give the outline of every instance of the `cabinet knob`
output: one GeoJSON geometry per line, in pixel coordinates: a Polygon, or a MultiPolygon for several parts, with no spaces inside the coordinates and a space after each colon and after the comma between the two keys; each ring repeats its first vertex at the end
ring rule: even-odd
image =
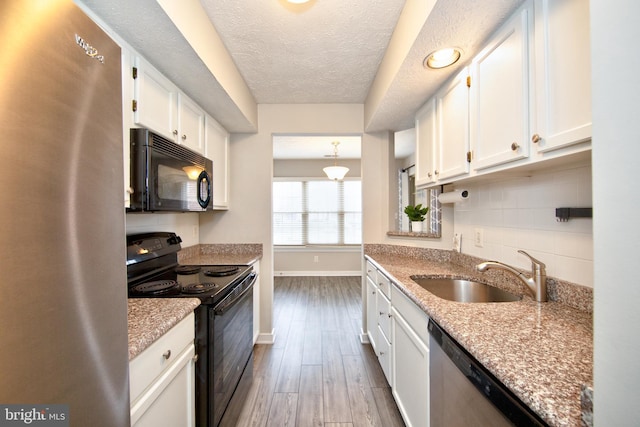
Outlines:
{"type": "Polygon", "coordinates": [[[195,354],[192,359],[192,360],[195,364],[198,360],[199,358],[199,355],[197,354],[195,354]]]}
{"type": "Polygon", "coordinates": [[[538,143],[541,139],[540,135],[538,134],[534,134],[531,139],[533,143],[538,143]]]}
{"type": "Polygon", "coordinates": [[[437,170],[435,170],[434,173],[435,175],[439,175],[439,171],[437,170]]]}
{"type": "Polygon", "coordinates": [[[184,133],[182,136],[182,139],[183,141],[187,139],[187,137],[184,133]]]}
{"type": "Polygon", "coordinates": [[[388,315],[388,318],[391,318],[392,316],[392,315],[390,312],[388,315]]]}
{"type": "Polygon", "coordinates": [[[172,133],[175,137],[176,135],[177,137],[178,133],[177,129],[174,129],[172,133]]]}
{"type": "Polygon", "coordinates": [[[520,146],[515,142],[514,141],[511,145],[511,149],[512,151],[516,151],[518,150],[520,146]]]}
{"type": "Polygon", "coordinates": [[[430,172],[428,172],[427,175],[430,179],[432,177],[432,173],[430,172]]]}
{"type": "Polygon", "coordinates": [[[377,293],[374,291],[370,292],[374,295],[377,293]]]}
{"type": "Polygon", "coordinates": [[[170,349],[168,350],[162,355],[165,360],[168,360],[171,356],[171,351],[170,349]]]}
{"type": "Polygon", "coordinates": [[[384,315],[384,313],[385,312],[381,311],[379,312],[380,316],[384,315]]]}

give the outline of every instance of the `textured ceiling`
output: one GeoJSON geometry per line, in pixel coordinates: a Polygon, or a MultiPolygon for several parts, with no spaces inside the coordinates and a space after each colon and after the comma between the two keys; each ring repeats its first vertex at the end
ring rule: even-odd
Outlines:
{"type": "MultiPolygon", "coordinates": [[[[314,0],[299,10],[281,0],[182,0],[181,7],[201,7],[212,23],[256,103],[366,103],[368,95],[404,7],[411,5],[426,8],[431,0],[314,0]]],[[[365,123],[365,131],[402,130],[413,127],[414,113],[438,87],[470,61],[493,30],[521,4],[523,0],[433,0],[435,5],[415,39],[407,41],[410,47],[404,57],[396,58],[395,71],[377,104],[365,107],[370,113],[365,123]],[[463,49],[464,54],[459,64],[443,70],[427,70],[422,65],[423,56],[437,48],[452,45],[463,49]]],[[[159,4],[171,0],[75,0],[82,3],[210,113],[230,132],[256,132],[257,125],[236,102],[227,87],[220,83],[225,76],[215,75],[159,4]]]]}
{"type": "Polygon", "coordinates": [[[405,0],[351,0],[347,1],[319,0],[297,14],[294,7],[287,8],[275,0],[200,0],[203,6],[226,46],[258,103],[284,104],[295,103],[363,103],[383,56],[405,0]]]}

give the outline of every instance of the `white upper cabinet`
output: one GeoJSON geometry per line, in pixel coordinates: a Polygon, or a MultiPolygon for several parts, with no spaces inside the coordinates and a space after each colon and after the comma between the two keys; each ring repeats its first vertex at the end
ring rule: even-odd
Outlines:
{"type": "Polygon", "coordinates": [[[133,73],[134,83],[134,124],[150,129],[166,138],[174,140],[175,136],[174,132],[178,127],[177,106],[178,88],[142,58],[136,57],[133,73]]]}
{"type": "Polygon", "coordinates": [[[141,57],[136,57],[133,71],[134,85],[134,98],[133,102],[134,124],[147,128],[175,142],[183,145],[199,153],[204,154],[204,122],[205,112],[193,101],[178,89],[175,85],[141,57]]]}
{"type": "Polygon", "coordinates": [[[472,165],[475,170],[482,169],[529,157],[529,126],[531,113],[530,90],[530,52],[533,11],[531,2],[526,2],[492,38],[485,48],[475,57],[472,63],[470,96],[471,144],[473,150],[472,165]]]}
{"type": "Polygon", "coordinates": [[[466,68],[454,78],[436,95],[437,139],[437,148],[439,155],[434,172],[438,180],[442,180],[463,175],[469,172],[469,164],[467,160],[469,149],[469,99],[468,72],[466,68]]]}
{"type": "Polygon", "coordinates": [[[174,131],[178,136],[176,142],[201,154],[205,154],[205,113],[200,107],[183,93],[178,93],[178,126],[174,131]]]}
{"type": "Polygon", "coordinates": [[[538,152],[546,152],[591,139],[591,75],[589,9],[589,0],[535,0],[535,31],[536,85],[537,119],[531,135],[538,152]]]}
{"type": "Polygon", "coordinates": [[[436,141],[436,107],[435,98],[431,98],[418,112],[415,119],[416,137],[416,167],[415,186],[423,186],[436,182],[435,166],[438,153],[436,141]]]}
{"type": "Polygon", "coordinates": [[[213,161],[213,207],[220,210],[229,209],[229,133],[211,117],[207,115],[205,119],[205,156],[213,161]]]}

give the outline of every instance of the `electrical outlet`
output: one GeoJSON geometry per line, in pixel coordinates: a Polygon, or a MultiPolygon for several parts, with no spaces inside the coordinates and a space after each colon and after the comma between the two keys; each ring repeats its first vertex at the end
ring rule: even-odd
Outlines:
{"type": "Polygon", "coordinates": [[[484,243],[483,236],[483,229],[477,227],[474,231],[474,243],[476,247],[478,247],[482,248],[484,243]]]}
{"type": "Polygon", "coordinates": [[[315,255],[314,258],[314,263],[318,263],[319,261],[319,256],[315,255]]]}

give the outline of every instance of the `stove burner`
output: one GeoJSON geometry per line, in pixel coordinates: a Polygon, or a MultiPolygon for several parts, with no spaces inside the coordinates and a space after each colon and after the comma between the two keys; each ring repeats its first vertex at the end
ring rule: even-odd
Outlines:
{"type": "Polygon", "coordinates": [[[227,276],[232,275],[238,272],[240,268],[239,266],[209,266],[203,271],[206,276],[216,277],[227,276]]]}
{"type": "Polygon", "coordinates": [[[185,275],[194,274],[200,271],[200,266],[180,265],[175,268],[175,273],[185,275]]]}
{"type": "Polygon", "coordinates": [[[210,282],[206,282],[204,283],[200,283],[187,285],[182,287],[182,292],[188,294],[198,294],[207,292],[217,287],[218,285],[214,283],[210,282]]]}
{"type": "Polygon", "coordinates": [[[178,289],[179,286],[177,282],[173,280],[158,280],[144,283],[134,286],[131,290],[133,293],[149,295],[160,295],[168,293],[178,289]]]}

